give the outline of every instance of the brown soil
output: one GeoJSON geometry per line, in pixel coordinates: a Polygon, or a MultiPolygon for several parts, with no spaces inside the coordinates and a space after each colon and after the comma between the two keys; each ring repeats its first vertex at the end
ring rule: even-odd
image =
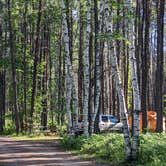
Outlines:
{"type": "Polygon", "coordinates": [[[0,137],[0,166],[103,166],[103,164],[97,164],[93,161],[89,161],[81,159],[77,156],[63,150],[58,146],[58,144],[57,140],[50,142],[48,140],[36,141],[24,141],[16,140],[12,138],[4,137],[0,137]]]}

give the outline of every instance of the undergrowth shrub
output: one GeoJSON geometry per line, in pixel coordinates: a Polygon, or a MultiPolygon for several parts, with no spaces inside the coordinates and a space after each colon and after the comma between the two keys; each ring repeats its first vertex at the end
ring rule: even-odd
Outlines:
{"type": "Polygon", "coordinates": [[[97,158],[102,161],[106,160],[110,162],[115,162],[113,161],[119,162],[124,161],[124,146],[123,135],[121,134],[104,134],[100,135],[94,135],[88,138],[87,138],[84,136],[77,137],[77,138],[69,136],[65,136],[61,141],[60,143],[62,147],[68,150],[77,150],[77,153],[82,154],[87,154],[86,157],[87,158],[97,158]]]}
{"type": "MultiPolygon", "coordinates": [[[[97,160],[103,163],[108,163],[117,164],[124,163],[125,161],[124,140],[123,134],[110,133],[108,134],[104,134],[94,135],[88,138],[87,138],[83,136],[77,137],[77,138],[69,136],[65,136],[61,141],[61,146],[66,149],[69,150],[76,150],[77,153],[83,155],[83,157],[96,159],[97,160]]],[[[134,166],[143,166],[141,165],[150,166],[166,166],[166,156],[165,158],[166,150],[166,134],[152,134],[146,133],[148,134],[142,135],[140,137],[140,151],[138,159],[138,161],[134,163],[134,166]]]]}
{"type": "Polygon", "coordinates": [[[60,144],[62,148],[69,150],[80,150],[83,145],[83,143],[84,145],[87,139],[85,136],[80,136],[76,138],[73,136],[64,135],[63,139],[60,140],[60,144]]]}
{"type": "Polygon", "coordinates": [[[4,129],[3,134],[6,135],[10,135],[14,133],[15,133],[16,128],[12,121],[10,120],[6,120],[5,128],[4,129]]]}
{"type": "Polygon", "coordinates": [[[150,133],[143,135],[141,135],[140,140],[140,150],[138,162],[141,164],[143,164],[145,163],[150,166],[166,166],[166,134],[162,133],[163,134],[154,133],[148,134],[150,133]]]}
{"type": "Polygon", "coordinates": [[[62,125],[64,126],[57,127],[57,134],[62,137],[66,135],[67,131],[67,126],[66,125],[62,125]]]}
{"type": "Polygon", "coordinates": [[[124,161],[124,146],[123,135],[119,134],[104,134],[100,135],[94,135],[88,139],[86,143],[84,144],[83,145],[79,153],[88,154],[89,158],[91,157],[95,158],[94,157],[99,159],[100,161],[104,160],[103,161],[107,160],[107,161],[112,163],[113,162],[119,162],[119,163],[124,161]]]}

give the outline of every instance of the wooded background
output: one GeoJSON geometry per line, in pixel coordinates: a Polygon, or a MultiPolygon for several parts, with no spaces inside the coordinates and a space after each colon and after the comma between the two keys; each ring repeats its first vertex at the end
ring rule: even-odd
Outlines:
{"type": "Polygon", "coordinates": [[[128,115],[132,115],[135,108],[134,104],[135,98],[132,82],[138,79],[139,92],[141,104],[140,110],[135,110],[142,112],[144,132],[147,128],[147,111],[152,110],[157,112],[157,132],[162,132],[163,128],[162,121],[163,117],[166,113],[166,42],[164,21],[166,24],[166,14],[164,18],[165,0],[133,0],[133,2],[128,0],[115,0],[107,2],[106,0],[36,0],[0,0],[0,133],[9,128],[16,131],[16,133],[28,131],[32,132],[34,128],[49,129],[54,126],[62,126],[67,125],[69,130],[79,121],[84,120],[85,133],[97,132],[98,128],[97,121],[100,114],[110,114],[118,116],[119,119],[124,115],[120,114],[121,103],[126,104],[128,115]],[[122,89],[124,93],[124,100],[120,101],[117,92],[122,89]],[[136,65],[136,78],[132,74],[133,68],[131,63],[134,61],[136,65]]]}

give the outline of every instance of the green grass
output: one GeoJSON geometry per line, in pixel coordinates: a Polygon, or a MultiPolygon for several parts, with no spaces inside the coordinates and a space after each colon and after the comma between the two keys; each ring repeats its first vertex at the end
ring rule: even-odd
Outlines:
{"type": "Polygon", "coordinates": [[[14,133],[12,134],[1,134],[1,136],[10,137],[17,140],[58,140],[63,138],[57,135],[50,135],[52,136],[49,135],[47,136],[42,133],[38,134],[34,134],[28,135],[29,134],[26,135],[21,133],[18,135],[14,133]]]}
{"type": "MultiPolygon", "coordinates": [[[[83,136],[77,138],[73,138],[65,136],[60,142],[61,146],[67,150],[71,150],[78,154],[80,154],[83,158],[94,159],[98,162],[103,163],[117,164],[121,164],[123,165],[126,161],[125,162],[124,141],[123,134],[117,134],[113,133],[111,134],[107,134],[95,135],[91,136],[93,137],[87,138],[83,136]]],[[[166,134],[149,134],[149,133],[145,135],[141,135],[140,140],[140,151],[138,161],[137,161],[132,165],[137,166],[166,166],[166,134]]]]}
{"type": "Polygon", "coordinates": [[[51,136],[37,135],[30,136],[28,135],[13,135],[9,136],[11,137],[18,140],[58,140],[61,138],[58,136],[51,136]]]}

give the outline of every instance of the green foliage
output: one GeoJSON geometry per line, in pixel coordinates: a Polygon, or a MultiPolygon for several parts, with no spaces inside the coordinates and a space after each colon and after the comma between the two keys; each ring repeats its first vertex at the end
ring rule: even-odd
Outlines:
{"type": "Polygon", "coordinates": [[[7,112],[5,116],[6,121],[5,119],[5,125],[3,133],[5,135],[9,135],[15,132],[15,124],[13,122],[12,118],[13,118],[16,116],[11,113],[13,112],[7,112]]]}
{"type": "MultiPolygon", "coordinates": [[[[96,159],[96,160],[101,162],[104,163],[120,164],[125,162],[124,141],[123,134],[117,134],[114,133],[110,134],[94,135],[88,138],[82,136],[75,138],[70,136],[65,136],[60,142],[61,146],[66,149],[71,150],[76,150],[77,153],[83,155],[83,157],[96,159]]],[[[138,160],[134,165],[141,166],[141,165],[154,166],[161,166],[165,164],[166,162],[165,156],[166,150],[166,134],[147,134],[145,135],[141,135],[140,140],[140,152],[138,160]]]]}
{"type": "Polygon", "coordinates": [[[88,154],[89,157],[93,157],[97,158],[101,161],[104,160],[102,161],[108,160],[109,163],[118,163],[116,162],[120,163],[123,162],[125,158],[124,157],[124,148],[123,135],[119,134],[105,134],[103,135],[94,135],[88,139],[86,143],[82,146],[81,151],[81,153],[88,154]]]}
{"type": "Polygon", "coordinates": [[[76,138],[65,136],[64,139],[61,140],[61,146],[69,150],[78,150],[79,155],[80,154],[84,154],[86,158],[94,158],[101,161],[101,162],[105,162],[106,161],[110,163],[118,162],[119,163],[123,162],[125,160],[124,155],[124,146],[123,135],[121,134],[103,134],[101,135],[94,135],[88,138],[84,137],[86,136],[81,136],[76,138]]]}
{"type": "Polygon", "coordinates": [[[5,124],[6,122],[3,134],[6,135],[10,135],[14,133],[16,129],[15,124],[13,124],[12,120],[6,120],[5,124]]]}
{"type": "Polygon", "coordinates": [[[82,136],[75,138],[73,137],[75,136],[70,136],[66,135],[63,137],[64,138],[60,140],[60,144],[62,148],[69,150],[80,150],[83,145],[84,145],[87,140],[88,139],[84,136],[82,136]]]}
{"type": "Polygon", "coordinates": [[[57,127],[57,131],[59,136],[63,136],[66,135],[67,129],[67,125],[62,125],[64,126],[59,126],[57,127]]]}
{"type": "Polygon", "coordinates": [[[6,68],[10,66],[10,57],[6,57],[4,58],[0,57],[0,70],[4,68],[2,67],[6,67],[6,68]]]}
{"type": "Polygon", "coordinates": [[[144,163],[147,163],[147,165],[155,166],[164,165],[166,162],[165,153],[166,155],[166,134],[158,134],[154,133],[156,134],[150,134],[142,135],[140,141],[140,149],[139,164],[140,162],[143,166],[144,163]]]}
{"type": "Polygon", "coordinates": [[[126,41],[124,42],[128,45],[132,44],[131,43],[126,37],[125,38],[123,34],[115,31],[110,34],[107,34],[103,33],[97,36],[97,38],[102,39],[100,40],[105,40],[106,39],[110,41],[115,40],[122,41],[126,41]]]}
{"type": "Polygon", "coordinates": [[[51,132],[57,132],[58,125],[57,122],[53,122],[49,121],[48,124],[48,130],[49,128],[51,132]]]}

